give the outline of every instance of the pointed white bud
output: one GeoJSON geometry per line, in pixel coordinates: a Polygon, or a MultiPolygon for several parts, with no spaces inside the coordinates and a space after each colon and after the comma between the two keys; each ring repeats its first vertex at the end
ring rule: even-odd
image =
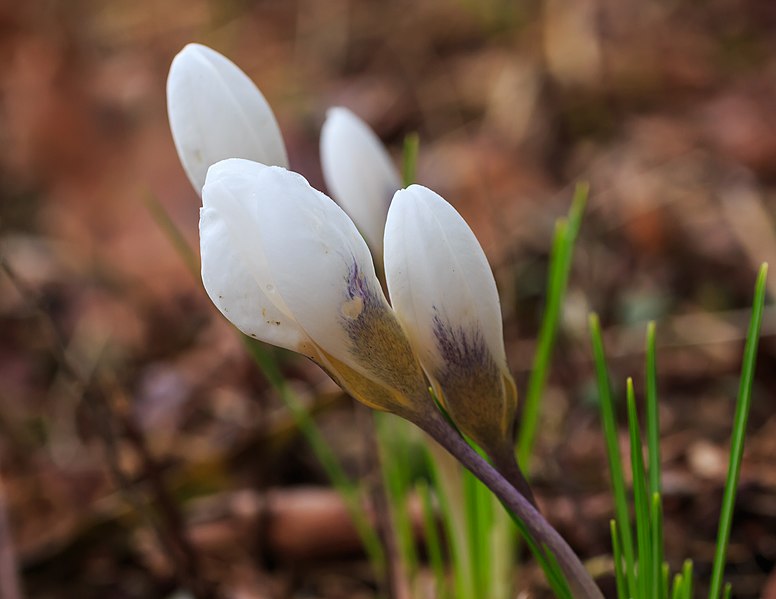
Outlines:
{"type": "Polygon", "coordinates": [[[512,425],[516,406],[516,391],[506,363],[499,299],[494,278],[484,253],[471,229],[453,207],[437,194],[423,186],[413,185],[395,194],[388,215],[385,234],[385,264],[387,285],[393,306],[441,400],[459,427],[487,450],[497,445],[511,444],[512,425]]]}
{"type": "Polygon", "coordinates": [[[378,283],[368,248],[349,217],[328,197],[311,187],[302,176],[279,167],[268,167],[248,160],[230,159],[211,166],[203,191],[203,206],[200,220],[203,280],[208,294],[224,315],[244,332],[263,341],[298,351],[318,361],[335,379],[359,399],[375,407],[398,411],[426,393],[424,378],[416,358],[378,283]]]}
{"type": "Polygon", "coordinates": [[[276,120],[265,98],[247,75],[228,59],[214,50],[199,44],[189,44],[173,59],[167,82],[167,100],[170,125],[177,152],[187,176],[199,195],[204,184],[208,168],[220,160],[231,158],[245,158],[268,165],[288,166],[285,146],[276,120]]]}
{"type": "Polygon", "coordinates": [[[386,149],[377,136],[363,121],[346,108],[337,107],[329,110],[321,133],[320,148],[321,162],[325,181],[331,195],[352,219],[365,238],[378,264],[382,263],[383,234],[388,207],[394,192],[402,187],[400,176],[386,149]]]}

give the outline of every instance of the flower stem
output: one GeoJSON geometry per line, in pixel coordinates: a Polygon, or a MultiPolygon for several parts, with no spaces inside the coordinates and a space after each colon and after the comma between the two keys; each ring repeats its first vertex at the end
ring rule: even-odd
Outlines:
{"type": "Polygon", "coordinates": [[[474,450],[465,441],[444,419],[438,412],[429,411],[413,421],[433,438],[485,484],[514,515],[522,521],[535,542],[548,548],[554,555],[567,578],[576,599],[603,599],[603,595],[579,559],[563,538],[524,496],[501,474],[474,450]]]}
{"type": "Polygon", "coordinates": [[[532,490],[525,476],[519,466],[510,445],[507,452],[489,454],[496,470],[538,511],[540,511],[532,490]]]}

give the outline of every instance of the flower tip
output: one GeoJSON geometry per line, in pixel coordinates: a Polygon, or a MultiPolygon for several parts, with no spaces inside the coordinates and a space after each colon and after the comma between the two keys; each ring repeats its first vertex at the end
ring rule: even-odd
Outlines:
{"type": "Polygon", "coordinates": [[[212,62],[215,56],[221,56],[214,50],[202,44],[196,43],[188,43],[173,57],[168,76],[168,101],[169,99],[170,83],[175,82],[177,78],[182,78],[187,76],[191,69],[197,69],[196,63],[204,62],[212,62]]]}
{"type": "Polygon", "coordinates": [[[183,46],[183,47],[176,55],[173,60],[173,64],[178,61],[196,53],[199,54],[203,54],[207,50],[211,51],[213,50],[201,44],[193,42],[190,42],[183,46]]]}
{"type": "Polygon", "coordinates": [[[439,209],[440,202],[447,205],[447,202],[432,190],[420,184],[412,184],[404,188],[397,190],[394,195],[389,208],[388,221],[396,220],[398,222],[403,219],[410,218],[418,218],[418,210],[422,210],[425,214],[428,207],[439,209]]]}
{"type": "Polygon", "coordinates": [[[348,109],[344,107],[340,106],[332,106],[334,107],[329,107],[326,111],[325,123],[324,126],[328,123],[335,123],[338,121],[348,118],[348,116],[354,116],[352,112],[348,109]]]}
{"type": "Polygon", "coordinates": [[[280,169],[283,167],[268,166],[262,163],[242,158],[228,158],[219,161],[213,164],[208,168],[205,179],[205,186],[220,180],[226,177],[237,175],[258,175],[262,170],[275,168],[280,169]]]}
{"type": "Polygon", "coordinates": [[[429,188],[420,184],[413,183],[405,189],[416,197],[416,201],[421,201],[427,204],[436,204],[440,206],[448,206],[452,207],[449,202],[437,193],[429,188]]]}
{"type": "Polygon", "coordinates": [[[401,187],[401,180],[388,152],[378,137],[366,123],[346,107],[332,107],[327,112],[327,116],[321,132],[320,147],[321,163],[324,179],[331,195],[352,219],[366,239],[376,258],[380,263],[385,220],[390,200],[395,191],[401,187]]]}
{"type": "Polygon", "coordinates": [[[197,52],[214,53],[215,51],[211,48],[203,44],[196,42],[188,42],[178,54],[182,54],[185,52],[197,52]]]}
{"type": "Polygon", "coordinates": [[[340,152],[350,152],[349,145],[353,139],[364,135],[363,130],[366,126],[354,113],[345,107],[335,106],[327,109],[325,119],[321,131],[320,148],[324,171],[324,175],[331,177],[331,170],[338,168],[331,163],[336,161],[340,152]]]}
{"type": "Polygon", "coordinates": [[[328,129],[330,134],[345,140],[349,138],[353,137],[362,139],[358,144],[363,144],[363,137],[372,138],[368,143],[374,143],[382,149],[382,144],[377,136],[368,124],[353,111],[347,107],[341,106],[334,106],[327,109],[324,125],[324,129],[328,129]]]}
{"type": "Polygon", "coordinates": [[[167,81],[167,105],[171,131],[178,155],[189,179],[196,191],[201,194],[209,166],[225,158],[242,157],[266,164],[288,165],[286,150],[277,122],[265,98],[247,75],[227,57],[204,45],[192,43],[185,46],[173,59],[167,81]]]}

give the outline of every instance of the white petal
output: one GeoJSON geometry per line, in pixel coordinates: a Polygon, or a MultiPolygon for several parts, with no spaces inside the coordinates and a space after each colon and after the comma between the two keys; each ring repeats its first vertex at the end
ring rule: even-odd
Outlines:
{"type": "MultiPolygon", "coordinates": [[[[217,241],[206,243],[203,234],[203,264],[209,263],[203,271],[213,278],[226,275],[209,273],[222,261],[230,262],[237,258],[243,269],[233,269],[227,286],[232,292],[230,305],[218,305],[237,324],[241,324],[231,315],[237,312],[250,322],[245,328],[261,326],[260,338],[281,344],[269,338],[265,325],[275,324],[264,319],[257,325],[251,320],[250,305],[258,301],[267,314],[281,323],[274,331],[296,331],[299,338],[281,339],[287,348],[293,341],[301,344],[295,349],[315,359],[355,397],[369,405],[408,415],[428,407],[419,403],[427,399],[427,384],[417,359],[377,280],[367,246],[346,214],[329,198],[310,187],[302,176],[279,167],[269,167],[243,159],[228,159],[210,167],[203,191],[202,223],[209,224],[212,239],[228,239],[219,246],[217,241]],[[250,299],[244,301],[237,295],[243,288],[250,299]],[[214,259],[207,261],[206,252],[213,252],[214,259]],[[212,224],[209,220],[211,212],[217,215],[212,224]]],[[[217,293],[208,289],[217,304],[217,293]]]]}
{"type": "Polygon", "coordinates": [[[202,281],[210,298],[219,310],[240,330],[256,339],[311,356],[311,344],[306,334],[296,322],[274,289],[263,254],[248,216],[249,212],[240,202],[238,197],[239,189],[231,189],[220,180],[217,168],[213,177],[209,177],[203,191],[204,206],[200,212],[200,246],[202,258],[202,281]]]}
{"type": "Polygon", "coordinates": [[[368,298],[389,309],[376,278],[369,250],[350,219],[333,201],[310,186],[302,176],[278,167],[267,167],[247,160],[231,159],[215,164],[209,172],[203,198],[205,209],[212,207],[224,215],[230,226],[250,249],[250,261],[257,278],[264,284],[264,290],[278,308],[297,323],[325,351],[351,366],[357,366],[351,353],[352,340],[345,325],[359,314],[368,298]]]}
{"type": "Polygon", "coordinates": [[[211,165],[223,159],[240,157],[271,165],[287,166],[288,162],[284,143],[277,122],[265,98],[245,73],[227,58],[208,47],[198,44],[188,44],[173,60],[167,82],[167,98],[170,126],[177,151],[187,175],[198,194],[204,185],[207,171],[211,165]]]}
{"type": "Polygon", "coordinates": [[[205,289],[213,302],[226,318],[247,335],[265,342],[309,355],[310,343],[306,335],[293,319],[279,309],[263,290],[267,283],[261,279],[261,273],[252,268],[250,249],[239,243],[234,232],[216,208],[202,208],[200,215],[200,236],[202,263],[202,277],[205,289]]]}
{"type": "Polygon", "coordinates": [[[252,216],[276,290],[297,321],[324,350],[342,361],[352,365],[354,360],[349,351],[352,342],[344,325],[359,315],[369,295],[381,305],[387,305],[376,278],[369,250],[350,219],[333,201],[310,186],[302,176],[279,168],[256,171],[251,181],[256,201],[251,203],[252,216]]]}
{"type": "Polygon", "coordinates": [[[506,370],[500,304],[494,278],[486,257],[474,234],[454,208],[436,193],[422,186],[412,185],[408,189],[397,192],[392,202],[387,221],[385,237],[386,278],[392,304],[420,353],[423,361],[433,369],[444,368],[445,360],[440,346],[447,331],[460,342],[462,336],[469,336],[469,341],[479,338],[490,353],[499,368],[506,370]]]}
{"type": "Polygon", "coordinates": [[[389,204],[393,193],[402,186],[400,177],[386,149],[372,130],[360,119],[348,109],[337,107],[329,110],[321,133],[320,150],[323,173],[329,192],[352,219],[365,238],[377,261],[381,263],[383,233],[389,204]]]}

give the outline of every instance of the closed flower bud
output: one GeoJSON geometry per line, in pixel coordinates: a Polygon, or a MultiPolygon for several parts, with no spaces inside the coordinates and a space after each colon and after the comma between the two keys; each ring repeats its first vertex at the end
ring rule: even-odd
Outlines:
{"type": "Polygon", "coordinates": [[[495,281],[484,253],[472,231],[453,207],[437,194],[423,186],[413,185],[394,196],[387,220],[385,235],[385,264],[387,284],[392,304],[409,337],[440,400],[458,427],[488,452],[505,456],[512,451],[513,429],[517,398],[514,382],[508,371],[504,347],[500,306],[495,281]]]}
{"type": "Polygon", "coordinates": [[[305,354],[326,369],[350,394],[372,407],[406,416],[431,406],[422,369],[378,282],[368,248],[348,216],[328,197],[311,187],[302,176],[279,167],[268,167],[248,160],[230,159],[211,166],[204,188],[200,224],[203,283],[213,302],[231,322],[251,337],[305,354]]]}
{"type": "Polygon", "coordinates": [[[378,264],[382,265],[383,236],[387,212],[392,196],[401,186],[401,179],[386,149],[373,131],[360,119],[347,108],[337,107],[329,110],[321,133],[320,150],[322,169],[327,187],[332,196],[352,219],[365,238],[378,264]]]}
{"type": "Polygon", "coordinates": [[[285,146],[276,120],[265,98],[247,75],[228,59],[214,50],[199,44],[189,44],[173,59],[167,82],[168,115],[175,146],[184,169],[195,190],[200,194],[209,167],[219,161],[230,158],[245,158],[268,165],[288,166],[285,146]]]}

